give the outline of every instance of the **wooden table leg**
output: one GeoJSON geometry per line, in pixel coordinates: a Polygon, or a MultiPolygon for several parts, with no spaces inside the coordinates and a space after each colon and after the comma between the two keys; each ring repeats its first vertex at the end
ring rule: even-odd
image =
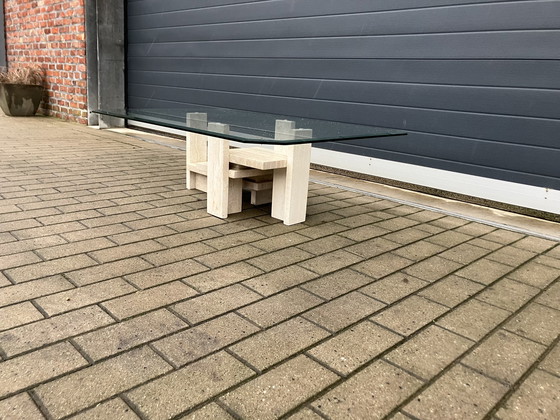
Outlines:
{"type": "Polygon", "coordinates": [[[229,177],[228,178],[229,166],[229,142],[226,140],[212,137],[208,137],[208,162],[207,185],[207,212],[215,216],[222,218],[227,218],[228,213],[229,177]]]}
{"type": "MultiPolygon", "coordinates": [[[[186,144],[186,189],[197,189],[197,174],[189,170],[188,167],[189,163],[206,162],[207,160],[207,144],[205,135],[194,133],[187,133],[186,144]]],[[[207,113],[187,113],[186,120],[187,127],[198,128],[196,129],[207,130],[207,113]]],[[[200,184],[198,188],[200,190],[200,184]]]]}
{"type": "MultiPolygon", "coordinates": [[[[275,146],[275,151],[287,155],[287,167],[274,170],[273,177],[272,217],[280,219],[287,225],[292,225],[305,221],[306,215],[311,149],[311,143],[285,146],[275,146]]],[[[307,129],[295,129],[294,132],[295,137],[302,138],[306,138],[311,137],[311,130],[307,129]]]]}

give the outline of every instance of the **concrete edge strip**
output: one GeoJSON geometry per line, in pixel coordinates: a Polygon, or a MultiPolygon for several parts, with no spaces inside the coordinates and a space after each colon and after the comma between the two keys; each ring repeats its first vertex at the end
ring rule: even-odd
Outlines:
{"type": "Polygon", "coordinates": [[[532,236],[553,241],[560,242],[560,237],[556,236],[548,235],[509,225],[490,221],[438,208],[388,196],[363,190],[328,182],[310,177],[310,181],[314,183],[340,189],[347,191],[359,193],[364,195],[386,200],[397,203],[410,206],[417,208],[451,216],[470,221],[488,225],[494,227],[532,236]]]}

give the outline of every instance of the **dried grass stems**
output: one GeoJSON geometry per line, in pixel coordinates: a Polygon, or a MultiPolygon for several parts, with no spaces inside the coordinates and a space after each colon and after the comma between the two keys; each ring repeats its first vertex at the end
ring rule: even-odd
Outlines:
{"type": "Polygon", "coordinates": [[[4,71],[0,72],[0,83],[9,84],[37,85],[43,85],[43,70],[39,67],[19,67],[4,71]]]}

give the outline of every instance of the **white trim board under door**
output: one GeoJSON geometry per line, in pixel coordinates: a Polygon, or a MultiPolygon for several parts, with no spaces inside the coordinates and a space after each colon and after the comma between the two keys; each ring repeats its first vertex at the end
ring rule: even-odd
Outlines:
{"type": "Polygon", "coordinates": [[[560,215],[560,191],[550,189],[454,172],[397,162],[323,149],[315,147],[312,150],[312,163],[330,167],[413,184],[509,204],[552,213],[560,215]]]}

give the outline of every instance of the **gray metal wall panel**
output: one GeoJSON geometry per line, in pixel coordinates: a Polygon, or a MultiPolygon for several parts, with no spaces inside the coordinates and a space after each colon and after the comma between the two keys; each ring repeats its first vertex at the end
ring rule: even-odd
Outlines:
{"type": "Polygon", "coordinates": [[[5,30],[4,7],[4,0],[0,0],[0,68],[7,66],[6,51],[5,34],[5,30]]]}
{"type": "Polygon", "coordinates": [[[177,0],[137,0],[128,3],[128,77],[129,105],[135,107],[167,107],[190,102],[291,114],[406,129],[411,133],[408,137],[322,145],[327,148],[488,177],[560,189],[560,87],[560,1],[467,1],[424,0],[413,2],[401,0],[366,2],[359,0],[264,0],[258,1],[222,0],[181,2],[177,0]]]}

